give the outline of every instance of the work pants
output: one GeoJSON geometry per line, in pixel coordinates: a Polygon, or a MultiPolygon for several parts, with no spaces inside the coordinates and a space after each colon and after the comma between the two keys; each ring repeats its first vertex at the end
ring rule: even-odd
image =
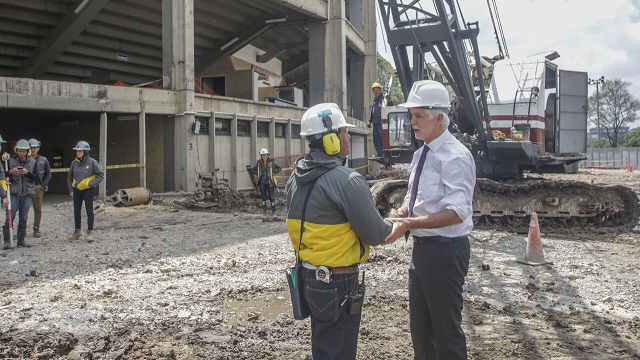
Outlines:
{"type": "Polygon", "coordinates": [[[33,228],[39,230],[41,221],[42,213],[42,204],[44,192],[43,186],[39,185],[35,186],[35,194],[33,198],[34,219],[34,223],[33,228]]]}
{"type": "Polygon", "coordinates": [[[373,126],[373,141],[377,156],[381,156],[383,148],[382,125],[381,123],[374,123],[373,126]]]}
{"type": "Polygon", "coordinates": [[[303,269],[304,295],[311,312],[311,326],[312,360],[355,360],[356,356],[359,327],[361,320],[361,314],[349,315],[347,303],[344,302],[346,295],[352,292],[356,288],[358,281],[358,273],[331,275],[331,281],[327,283],[317,280],[315,276],[315,270],[303,269]]]}
{"type": "Polygon", "coordinates": [[[81,215],[82,203],[84,202],[87,218],[88,230],[93,230],[94,220],[93,204],[94,196],[94,189],[90,188],[85,190],[79,190],[74,188],[73,191],[74,218],[75,224],[75,229],[81,229],[81,215]]]}
{"type": "Polygon", "coordinates": [[[259,185],[262,200],[263,204],[266,202],[267,198],[269,199],[272,204],[275,204],[274,190],[274,186],[272,184],[268,183],[264,183],[260,182],[259,185]]]}
{"type": "MultiPolygon", "coordinates": [[[[16,223],[15,222],[15,218],[17,213],[19,214],[19,220],[18,227],[19,231],[27,228],[27,224],[28,216],[32,202],[32,196],[13,194],[11,194],[11,206],[12,210],[11,217],[12,224],[16,223]]],[[[8,231],[9,225],[8,227],[9,219],[7,215],[3,229],[7,229],[5,230],[8,231]]],[[[7,212],[8,214],[8,207],[7,212]]]]}
{"type": "Polygon", "coordinates": [[[461,326],[463,303],[462,289],[468,269],[470,256],[470,245],[467,236],[453,239],[441,237],[433,237],[435,241],[418,243],[414,242],[411,265],[409,271],[409,290],[410,324],[415,360],[422,360],[467,359],[465,335],[461,326]]]}

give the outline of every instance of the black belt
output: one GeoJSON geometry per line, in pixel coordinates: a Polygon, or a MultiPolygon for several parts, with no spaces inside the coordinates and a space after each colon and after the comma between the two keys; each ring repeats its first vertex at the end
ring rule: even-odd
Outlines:
{"type": "Polygon", "coordinates": [[[414,242],[416,244],[423,244],[442,243],[446,243],[459,240],[463,240],[467,239],[467,236],[452,237],[438,236],[423,236],[425,237],[417,236],[413,236],[414,242]]]}
{"type": "MultiPolygon", "coordinates": [[[[331,274],[338,275],[342,274],[346,274],[357,273],[358,271],[358,267],[359,266],[355,265],[354,266],[342,267],[324,267],[329,270],[331,274]]],[[[316,269],[309,269],[305,267],[302,269],[312,272],[316,273],[316,269]]]]}

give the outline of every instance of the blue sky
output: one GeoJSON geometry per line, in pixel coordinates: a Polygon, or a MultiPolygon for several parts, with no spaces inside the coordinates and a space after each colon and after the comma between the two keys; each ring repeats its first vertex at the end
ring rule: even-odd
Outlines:
{"type": "MultiPolygon", "coordinates": [[[[561,69],[587,72],[592,79],[603,76],[607,79],[619,78],[632,83],[630,91],[635,97],[640,99],[640,0],[609,0],[605,2],[592,0],[495,0],[501,19],[504,33],[511,58],[517,59],[540,53],[557,51],[561,57],[554,61],[561,69]]],[[[481,54],[490,57],[498,53],[486,0],[459,0],[466,22],[479,22],[480,31],[479,44],[481,54]]],[[[381,33],[383,26],[378,24],[378,51],[393,64],[392,59],[381,33]]],[[[421,0],[426,10],[432,8],[432,0],[421,0]]],[[[589,86],[590,93],[595,91],[595,86],[589,86]]],[[[640,126],[639,120],[633,126],[640,126]]]]}

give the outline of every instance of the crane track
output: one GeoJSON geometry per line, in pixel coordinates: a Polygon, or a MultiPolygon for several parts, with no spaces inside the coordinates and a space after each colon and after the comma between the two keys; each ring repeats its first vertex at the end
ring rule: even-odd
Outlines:
{"type": "MultiPolygon", "coordinates": [[[[499,182],[486,179],[477,179],[473,202],[473,218],[475,226],[480,228],[491,227],[503,227],[516,231],[525,230],[528,226],[531,213],[537,212],[541,228],[551,229],[556,228],[569,228],[635,226],[638,222],[638,197],[630,188],[619,185],[603,186],[577,181],[527,180],[512,184],[499,182]]],[[[372,181],[371,191],[375,202],[381,214],[385,217],[391,208],[396,208],[401,205],[407,190],[408,179],[388,179],[372,181]]]]}

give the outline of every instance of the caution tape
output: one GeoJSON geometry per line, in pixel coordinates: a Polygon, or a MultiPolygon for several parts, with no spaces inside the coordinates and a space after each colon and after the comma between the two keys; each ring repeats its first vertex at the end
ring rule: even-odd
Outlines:
{"type": "MultiPolygon", "coordinates": [[[[147,164],[124,164],[120,165],[108,165],[101,168],[104,170],[122,169],[125,168],[145,168],[147,164]]],[[[57,172],[68,172],[70,168],[55,168],[50,170],[52,173],[57,172]]]]}

